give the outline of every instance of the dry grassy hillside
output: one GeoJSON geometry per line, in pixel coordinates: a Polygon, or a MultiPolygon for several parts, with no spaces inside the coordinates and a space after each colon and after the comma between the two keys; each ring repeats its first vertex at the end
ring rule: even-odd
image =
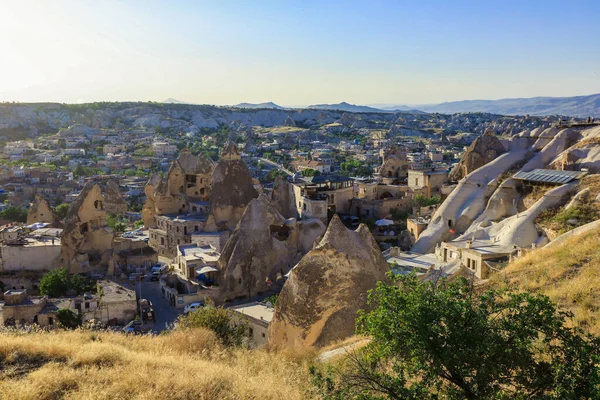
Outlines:
{"type": "Polygon", "coordinates": [[[212,332],[202,329],[176,331],[162,336],[128,336],[117,333],[101,333],[86,331],[62,331],[25,334],[0,334],[0,399],[131,399],[302,399],[311,397],[307,390],[309,356],[270,353],[260,350],[226,350],[221,348],[212,332]]]}
{"type": "Polygon", "coordinates": [[[565,309],[574,313],[574,320],[577,325],[594,334],[600,334],[600,230],[595,230],[586,234],[575,236],[552,248],[537,250],[510,264],[501,272],[491,277],[491,284],[501,286],[507,285],[515,289],[532,291],[545,294],[565,309]]]}

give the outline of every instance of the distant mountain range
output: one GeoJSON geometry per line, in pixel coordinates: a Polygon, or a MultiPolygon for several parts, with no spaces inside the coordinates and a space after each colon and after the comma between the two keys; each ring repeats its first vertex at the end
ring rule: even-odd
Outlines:
{"type": "MultiPolygon", "coordinates": [[[[594,95],[567,97],[549,97],[517,98],[494,100],[472,100],[449,102],[439,104],[415,105],[414,108],[431,113],[435,112],[449,114],[461,112],[482,112],[505,115],[526,115],[526,114],[539,116],[554,115],[562,115],[582,117],[592,116],[600,117],[600,94],[592,94],[594,95]]],[[[385,107],[387,108],[402,108],[407,106],[385,107]]]]}
{"type": "Polygon", "coordinates": [[[284,107],[283,107],[276,104],[272,102],[267,102],[263,103],[240,103],[236,105],[232,106],[235,107],[239,108],[256,109],[278,109],[283,110],[288,108],[284,107]]]}
{"type": "MultiPolygon", "coordinates": [[[[581,117],[593,116],[600,117],[600,93],[586,96],[517,98],[494,100],[471,100],[448,102],[438,104],[406,105],[377,104],[371,105],[356,105],[343,102],[336,104],[317,104],[306,107],[292,107],[296,108],[303,108],[362,113],[389,113],[393,112],[406,113],[436,113],[451,114],[463,112],[481,112],[504,115],[533,115],[537,116],[558,115],[581,117]]],[[[272,102],[256,103],[244,103],[231,106],[239,108],[252,109],[270,109],[287,110],[292,108],[283,107],[272,102]]],[[[191,104],[173,98],[169,98],[163,103],[182,104],[191,104]]]]}

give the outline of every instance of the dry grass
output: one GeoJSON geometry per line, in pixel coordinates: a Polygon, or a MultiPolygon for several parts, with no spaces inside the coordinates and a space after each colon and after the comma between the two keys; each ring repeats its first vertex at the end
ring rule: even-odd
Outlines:
{"type": "Polygon", "coordinates": [[[507,286],[516,289],[537,292],[548,296],[563,308],[574,313],[574,323],[584,329],[595,334],[600,334],[600,229],[585,234],[576,236],[553,248],[534,251],[510,264],[502,271],[490,278],[490,284],[502,287],[507,286]]]}
{"type": "Polygon", "coordinates": [[[594,199],[600,192],[600,174],[590,174],[592,175],[587,175],[581,179],[579,186],[579,190],[582,190],[587,187],[590,191],[590,196],[589,194],[590,199],[594,199]]]}
{"type": "Polygon", "coordinates": [[[79,331],[63,331],[23,334],[5,333],[0,335],[0,398],[13,399],[156,399],[302,399],[310,397],[308,385],[308,365],[312,359],[311,355],[267,352],[263,350],[226,350],[220,347],[213,333],[202,328],[184,331],[177,331],[161,336],[127,336],[119,333],[79,331]]]}

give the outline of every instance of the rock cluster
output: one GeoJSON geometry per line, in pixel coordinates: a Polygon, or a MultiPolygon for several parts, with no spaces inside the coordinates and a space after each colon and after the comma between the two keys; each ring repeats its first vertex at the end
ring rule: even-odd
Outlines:
{"type": "Polygon", "coordinates": [[[500,141],[496,138],[492,132],[488,131],[484,135],[476,139],[469,147],[459,162],[449,174],[449,180],[458,181],[470,173],[495,159],[506,151],[506,150],[500,141]]]}
{"type": "Polygon", "coordinates": [[[109,213],[105,205],[110,203],[112,208],[120,208],[119,201],[113,189],[119,186],[112,180],[96,180],[88,182],[78,196],[70,206],[66,216],[65,223],[61,238],[61,254],[62,264],[72,273],[88,272],[100,268],[106,270],[112,262],[114,232],[112,228],[108,226],[107,218],[109,213]]]}
{"type": "Polygon", "coordinates": [[[254,186],[250,172],[245,163],[241,160],[241,156],[237,147],[233,142],[229,142],[222,151],[221,158],[214,169],[212,176],[212,193],[210,199],[210,209],[217,227],[220,230],[226,229],[232,231],[234,230],[246,207],[252,199],[258,197],[258,193],[254,186]]]}
{"type": "Polygon", "coordinates": [[[334,216],[325,234],[317,246],[307,253],[292,271],[281,292],[276,303],[274,317],[269,327],[269,340],[272,345],[278,347],[296,347],[325,346],[333,342],[353,335],[355,330],[355,320],[357,311],[366,307],[367,292],[375,287],[377,282],[387,280],[386,273],[389,269],[387,264],[368,228],[363,224],[355,231],[348,230],[338,217],[334,216]]]}
{"type": "Polygon", "coordinates": [[[57,227],[59,223],[58,217],[49,203],[47,199],[40,195],[36,195],[33,201],[30,206],[27,217],[27,224],[29,225],[38,222],[50,223],[52,227],[57,227]]]}
{"type": "Polygon", "coordinates": [[[220,287],[223,299],[231,299],[243,296],[253,296],[259,293],[266,292],[282,281],[284,275],[311,249],[313,244],[325,232],[325,227],[320,220],[309,220],[297,221],[293,218],[285,219],[265,195],[261,194],[257,199],[253,199],[248,205],[237,227],[223,249],[218,264],[221,272],[220,287]]]}

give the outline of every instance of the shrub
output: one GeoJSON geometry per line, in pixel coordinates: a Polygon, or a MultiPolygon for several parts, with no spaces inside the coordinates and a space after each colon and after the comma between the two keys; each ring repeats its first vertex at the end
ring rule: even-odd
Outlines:
{"type": "Polygon", "coordinates": [[[215,307],[212,303],[203,307],[188,314],[180,316],[177,321],[178,329],[201,328],[206,328],[214,332],[221,343],[227,347],[236,347],[241,346],[248,330],[247,324],[238,316],[235,311],[221,307],[215,307]]]}
{"type": "Polygon", "coordinates": [[[42,276],[39,288],[40,294],[46,296],[55,297],[64,296],[69,290],[73,290],[78,294],[83,293],[86,289],[88,284],[88,280],[80,275],[74,274],[69,274],[65,268],[61,268],[59,269],[51,270],[42,276]]]}
{"type": "Polygon", "coordinates": [[[59,309],[57,312],[57,316],[58,320],[63,327],[70,329],[74,329],[81,325],[82,321],[81,320],[81,316],[76,314],[70,309],[59,309]]]}
{"type": "Polygon", "coordinates": [[[58,205],[55,210],[56,213],[58,218],[62,220],[63,219],[66,217],[69,207],[69,204],[63,203],[59,205],[58,205]]]}
{"type": "Polygon", "coordinates": [[[396,285],[378,284],[377,289],[369,294],[369,301],[372,311],[360,313],[357,321],[358,333],[370,336],[373,340],[360,350],[350,355],[348,363],[336,370],[325,371],[314,367],[312,373],[317,386],[327,399],[503,399],[514,398],[559,399],[599,398],[600,394],[598,357],[600,349],[600,339],[569,326],[571,314],[558,310],[547,296],[507,291],[488,291],[478,294],[464,277],[451,282],[422,283],[413,275],[396,278],[396,285]]]}

